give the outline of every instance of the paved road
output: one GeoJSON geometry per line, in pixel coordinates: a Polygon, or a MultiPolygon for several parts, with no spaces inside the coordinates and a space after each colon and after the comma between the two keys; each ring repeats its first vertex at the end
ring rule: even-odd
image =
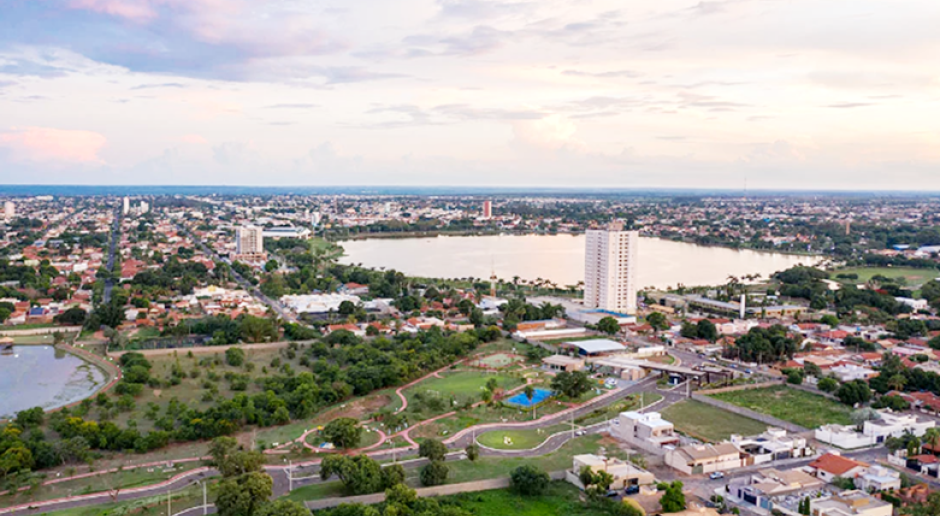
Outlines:
{"type": "MultiPolygon", "coordinates": [[[[21,515],[33,515],[56,510],[157,496],[176,491],[217,475],[212,469],[181,475],[167,484],[126,490],[112,498],[107,492],[46,504],[41,508],[6,511],[0,510],[0,514],[21,515]]],[[[504,429],[528,429],[543,428],[577,418],[634,394],[654,389],[656,378],[647,378],[606,397],[597,399],[568,413],[529,422],[488,426],[480,432],[504,429]]],[[[503,457],[527,457],[543,455],[557,450],[574,437],[573,432],[565,432],[551,436],[538,448],[526,450],[500,450],[481,448],[481,455],[503,457]]],[[[319,483],[319,458],[292,467],[293,488],[319,483]]],[[[275,498],[288,493],[290,484],[285,466],[266,466],[266,472],[273,478],[275,498]]],[[[370,456],[378,461],[401,460],[405,457],[415,455],[416,451],[389,450],[370,452],[370,456]]],[[[686,397],[681,387],[673,391],[657,391],[665,397],[655,408],[659,410],[686,397]]],[[[472,440],[474,433],[470,432],[460,436],[447,446],[457,449],[465,448],[472,440]]],[[[594,434],[609,430],[606,422],[581,428],[587,434],[594,434]]],[[[420,467],[427,463],[426,459],[418,458],[401,462],[404,467],[411,468],[420,467]]],[[[201,507],[182,512],[183,516],[194,516],[203,512],[201,507]]],[[[452,452],[447,458],[454,460],[461,456],[463,452],[452,452]]]]}
{"type": "MultiPolygon", "coordinates": [[[[247,291],[264,304],[268,306],[284,320],[289,322],[298,323],[308,326],[304,323],[296,319],[290,311],[282,304],[278,300],[273,300],[264,294],[236,271],[230,267],[230,272],[238,284],[247,291]]],[[[212,249],[206,245],[182,225],[178,225],[179,230],[186,234],[203,253],[217,261],[232,264],[226,259],[224,259],[212,249]]]]}
{"type": "Polygon", "coordinates": [[[120,240],[121,229],[120,225],[122,212],[120,207],[115,209],[112,232],[112,236],[109,247],[107,265],[107,270],[111,273],[109,278],[105,280],[103,295],[103,300],[104,304],[110,303],[111,293],[113,289],[114,283],[113,275],[116,249],[119,244],[120,240]]]}
{"type": "MultiPolygon", "coordinates": [[[[569,421],[582,416],[623,399],[632,394],[652,390],[651,387],[655,385],[656,378],[647,378],[620,390],[613,394],[596,402],[590,402],[567,413],[548,416],[529,422],[519,422],[487,425],[478,431],[479,433],[503,430],[538,429],[569,421]]],[[[451,448],[464,448],[472,442],[476,432],[469,432],[463,431],[457,438],[446,443],[451,448]]],[[[507,454],[502,450],[494,450],[492,454],[497,455],[507,454]]]]}

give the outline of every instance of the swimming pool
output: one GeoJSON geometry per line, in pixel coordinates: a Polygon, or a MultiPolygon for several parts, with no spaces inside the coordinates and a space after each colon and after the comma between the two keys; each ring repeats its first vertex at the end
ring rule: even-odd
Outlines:
{"type": "Polygon", "coordinates": [[[505,401],[506,404],[526,408],[530,408],[543,402],[552,396],[552,391],[547,389],[535,388],[532,399],[530,401],[524,392],[520,392],[505,401]]]}

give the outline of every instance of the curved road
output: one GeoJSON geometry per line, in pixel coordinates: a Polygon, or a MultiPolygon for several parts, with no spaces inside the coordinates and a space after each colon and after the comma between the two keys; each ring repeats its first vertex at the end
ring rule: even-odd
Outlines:
{"type": "MultiPolygon", "coordinates": [[[[0,510],[2,515],[34,515],[52,511],[84,506],[158,496],[179,490],[217,475],[214,469],[200,468],[179,475],[163,483],[123,490],[115,496],[105,492],[21,505],[0,510]]],[[[536,420],[524,422],[485,424],[463,430],[444,442],[451,449],[463,449],[473,441],[476,433],[501,430],[542,428],[580,417],[631,395],[650,390],[657,379],[651,377],[624,388],[593,399],[581,406],[543,417],[536,420]]],[[[481,455],[503,457],[527,457],[543,455],[556,451],[575,436],[573,432],[563,432],[552,435],[537,448],[522,450],[500,450],[481,447],[481,455]]],[[[293,480],[293,488],[322,482],[317,475],[321,458],[292,466],[293,476],[304,475],[293,480]]],[[[289,493],[288,465],[269,465],[264,468],[273,479],[275,498],[289,493]]],[[[416,454],[416,450],[412,447],[406,449],[380,450],[366,452],[369,456],[378,461],[397,460],[416,454]]],[[[607,429],[607,423],[598,423],[580,429],[589,434],[599,433],[607,429]]],[[[685,397],[680,392],[662,392],[668,405],[685,397]]],[[[426,463],[425,459],[415,459],[401,463],[409,468],[418,467],[426,463]]],[[[194,516],[203,512],[200,506],[180,513],[185,516],[194,516]]],[[[463,456],[462,452],[452,452],[449,457],[463,456]]]]}

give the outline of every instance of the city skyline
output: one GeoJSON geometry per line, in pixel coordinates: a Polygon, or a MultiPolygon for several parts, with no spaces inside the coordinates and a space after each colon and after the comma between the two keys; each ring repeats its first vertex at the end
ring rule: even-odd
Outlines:
{"type": "Polygon", "coordinates": [[[477,0],[410,1],[393,5],[327,3],[314,7],[284,0],[256,4],[235,0],[74,0],[13,3],[2,8],[0,31],[0,182],[9,184],[326,185],[468,185],[569,187],[890,190],[940,189],[940,78],[933,64],[940,42],[933,28],[940,6],[928,1],[811,3],[756,0],[635,2],[626,7],[616,2],[493,2],[477,0]]]}

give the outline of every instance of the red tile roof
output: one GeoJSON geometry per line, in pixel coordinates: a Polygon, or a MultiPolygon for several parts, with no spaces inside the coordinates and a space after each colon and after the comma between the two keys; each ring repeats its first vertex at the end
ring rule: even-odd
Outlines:
{"type": "Polygon", "coordinates": [[[808,465],[811,467],[837,476],[841,476],[855,468],[860,467],[868,467],[869,464],[834,454],[829,453],[820,457],[808,465]]]}

